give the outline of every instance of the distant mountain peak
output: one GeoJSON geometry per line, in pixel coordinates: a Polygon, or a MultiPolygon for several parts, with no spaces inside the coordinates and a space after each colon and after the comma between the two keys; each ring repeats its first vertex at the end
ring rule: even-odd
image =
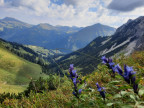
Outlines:
{"type": "Polygon", "coordinates": [[[47,23],[41,23],[37,25],[38,28],[47,29],[45,30],[50,30],[57,29],[55,27],[47,23]]]}
{"type": "MultiPolygon", "coordinates": [[[[102,24],[101,23],[97,23],[92,25],[91,26],[91,27],[96,26],[102,26],[102,24]]],[[[89,25],[89,27],[90,27],[90,26],[89,25]]]]}
{"type": "Polygon", "coordinates": [[[41,23],[37,25],[42,26],[53,26],[47,23],[41,23]]]}
{"type": "Polygon", "coordinates": [[[10,17],[6,17],[1,20],[8,21],[19,21],[17,19],[10,17]]]}
{"type": "Polygon", "coordinates": [[[126,22],[129,23],[134,20],[130,19],[126,22]]]}
{"type": "Polygon", "coordinates": [[[0,19],[0,25],[3,29],[3,27],[8,28],[24,28],[22,27],[26,28],[25,27],[29,28],[33,26],[31,25],[26,23],[11,17],[6,17],[2,19],[0,19]]]}
{"type": "Polygon", "coordinates": [[[103,25],[101,23],[97,23],[94,25],[103,25]]]}

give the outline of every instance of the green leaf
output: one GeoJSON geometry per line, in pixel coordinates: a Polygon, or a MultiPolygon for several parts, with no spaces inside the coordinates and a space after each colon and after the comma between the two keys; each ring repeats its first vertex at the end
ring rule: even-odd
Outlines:
{"type": "Polygon", "coordinates": [[[144,108],[144,106],[140,105],[138,105],[137,108],[144,108]]]}
{"type": "Polygon", "coordinates": [[[88,97],[89,96],[85,94],[81,94],[80,98],[84,100],[86,100],[84,99],[88,97]]]}
{"type": "Polygon", "coordinates": [[[139,83],[141,79],[137,79],[135,82],[137,85],[139,83]]]}
{"type": "Polygon", "coordinates": [[[83,91],[88,92],[94,92],[95,90],[96,89],[89,88],[88,89],[84,89],[83,91]]]}
{"type": "Polygon", "coordinates": [[[131,88],[128,84],[127,86],[123,86],[119,88],[121,90],[126,89],[130,89],[131,88]]]}
{"type": "Polygon", "coordinates": [[[123,79],[120,75],[116,75],[116,78],[121,79],[123,79]]]}
{"type": "Polygon", "coordinates": [[[133,106],[129,105],[126,105],[122,106],[122,108],[135,108],[133,106]]]}
{"type": "Polygon", "coordinates": [[[144,95],[144,88],[140,89],[138,93],[140,96],[144,95]]]}
{"type": "Polygon", "coordinates": [[[141,101],[138,103],[143,104],[144,104],[144,102],[141,101]]]}
{"type": "Polygon", "coordinates": [[[125,91],[121,91],[121,95],[123,96],[124,95],[128,93],[125,91]]]}
{"type": "Polygon", "coordinates": [[[85,87],[85,83],[81,84],[78,86],[78,89],[81,89],[85,87]]]}
{"type": "Polygon", "coordinates": [[[136,100],[134,95],[130,95],[130,98],[134,100],[135,101],[136,100]]]}
{"type": "Polygon", "coordinates": [[[119,84],[121,82],[119,81],[115,80],[117,81],[112,81],[109,83],[114,84],[119,84]]]}
{"type": "Polygon", "coordinates": [[[117,95],[114,95],[113,99],[119,98],[123,97],[119,94],[115,94],[117,95]]]}
{"type": "Polygon", "coordinates": [[[91,77],[89,75],[85,77],[84,81],[88,79],[89,78],[91,77]]]}
{"type": "Polygon", "coordinates": [[[115,103],[108,103],[107,106],[111,106],[115,103]]]}

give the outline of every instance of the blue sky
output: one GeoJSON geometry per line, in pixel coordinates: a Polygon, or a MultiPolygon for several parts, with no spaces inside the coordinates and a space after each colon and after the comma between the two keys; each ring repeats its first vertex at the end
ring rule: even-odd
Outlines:
{"type": "Polygon", "coordinates": [[[12,17],[23,21],[31,24],[48,23],[52,25],[74,26],[85,27],[93,24],[100,23],[111,26],[116,27],[118,27],[123,24],[127,22],[128,19],[134,19],[140,16],[144,16],[144,0],[0,0],[0,19],[4,18],[5,17],[12,17]]]}

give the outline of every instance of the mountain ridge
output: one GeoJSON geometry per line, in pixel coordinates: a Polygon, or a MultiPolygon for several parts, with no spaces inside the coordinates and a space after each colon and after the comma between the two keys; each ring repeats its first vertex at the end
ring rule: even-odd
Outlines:
{"type": "MultiPolygon", "coordinates": [[[[126,55],[128,55],[135,51],[144,50],[144,28],[144,17],[140,17],[136,19],[119,27],[113,35],[109,37],[98,37],[87,45],[87,46],[75,52],[69,54],[65,56],[56,62],[64,69],[64,70],[68,68],[68,64],[74,64],[79,68],[83,68],[80,72],[86,71],[88,73],[91,73],[97,66],[99,64],[101,60],[96,58],[101,58],[102,56],[106,56],[110,57],[115,55],[116,54],[123,53],[126,55]]],[[[55,67],[57,65],[52,64],[48,66],[49,70],[56,70],[55,67]]],[[[86,73],[82,73],[85,74],[87,74],[86,73]]]]}
{"type": "Polygon", "coordinates": [[[22,44],[38,46],[43,47],[50,49],[61,48],[66,48],[73,49],[75,50],[83,47],[96,37],[100,35],[104,36],[109,34],[110,33],[114,33],[115,29],[108,26],[105,28],[105,25],[98,24],[83,28],[79,27],[58,26],[54,26],[46,23],[42,23],[37,25],[28,25],[22,22],[16,22],[16,19],[6,18],[6,20],[11,20],[3,22],[4,21],[0,20],[0,37],[8,41],[17,42],[22,44]],[[76,33],[80,31],[81,31],[78,35],[76,33]],[[99,28],[100,26],[101,30],[97,29],[99,28]],[[105,29],[110,28],[111,29],[107,30],[105,29]],[[89,30],[92,28],[93,28],[91,31],[89,30]],[[83,38],[83,34],[84,36],[86,38],[83,38]],[[96,27],[96,25],[99,26],[99,27],[96,27]],[[82,41],[82,40],[86,40],[87,41],[82,41]],[[106,33],[104,32],[106,31],[106,33]],[[77,40],[78,38],[78,42],[77,40]],[[6,25],[3,25],[4,24],[6,25]]]}
{"type": "Polygon", "coordinates": [[[105,25],[103,25],[99,23],[89,26],[86,27],[76,33],[74,33],[72,37],[74,37],[69,41],[73,43],[70,44],[74,44],[76,45],[74,46],[79,48],[77,49],[84,47],[82,46],[86,46],[86,45],[97,37],[100,36],[108,36],[112,35],[115,31],[115,28],[105,25]],[[75,44],[77,44],[79,44],[79,43],[83,44],[79,46],[75,44]]]}

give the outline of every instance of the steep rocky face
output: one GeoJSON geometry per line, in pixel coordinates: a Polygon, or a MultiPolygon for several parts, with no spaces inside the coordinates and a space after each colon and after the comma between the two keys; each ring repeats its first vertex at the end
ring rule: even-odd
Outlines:
{"type": "Polygon", "coordinates": [[[121,47],[121,51],[125,53],[125,55],[129,55],[130,54],[134,51],[136,50],[140,50],[144,49],[144,17],[141,17],[137,18],[138,19],[131,21],[133,20],[130,20],[125,24],[116,30],[116,32],[109,41],[110,43],[114,43],[113,44],[109,49],[107,48],[103,51],[102,51],[101,55],[103,55],[115,50],[121,47]]]}

